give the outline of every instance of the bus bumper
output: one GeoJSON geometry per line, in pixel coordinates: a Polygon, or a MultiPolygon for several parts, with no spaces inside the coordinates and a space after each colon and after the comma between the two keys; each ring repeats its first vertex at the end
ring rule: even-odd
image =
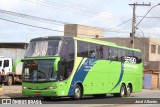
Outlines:
{"type": "Polygon", "coordinates": [[[22,91],[22,95],[25,96],[42,96],[40,97],[47,96],[54,97],[63,96],[59,94],[58,93],[56,90],[33,90],[23,89],[22,91]]]}

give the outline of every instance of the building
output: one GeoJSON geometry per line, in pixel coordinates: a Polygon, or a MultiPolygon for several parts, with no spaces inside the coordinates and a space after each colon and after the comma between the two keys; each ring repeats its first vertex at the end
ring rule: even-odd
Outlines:
{"type": "Polygon", "coordinates": [[[99,28],[95,27],[88,26],[76,24],[66,24],[64,27],[64,36],[70,36],[77,37],[81,37],[96,38],[103,37],[103,30],[99,28]]]}

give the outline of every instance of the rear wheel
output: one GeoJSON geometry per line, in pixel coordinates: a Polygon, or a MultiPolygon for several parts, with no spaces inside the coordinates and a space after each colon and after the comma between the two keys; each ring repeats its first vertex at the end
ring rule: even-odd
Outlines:
{"type": "Polygon", "coordinates": [[[132,91],[131,86],[132,85],[128,85],[126,91],[126,96],[129,97],[130,96],[132,91]]]}
{"type": "Polygon", "coordinates": [[[11,86],[13,84],[13,80],[12,76],[7,76],[7,85],[11,86]]]}

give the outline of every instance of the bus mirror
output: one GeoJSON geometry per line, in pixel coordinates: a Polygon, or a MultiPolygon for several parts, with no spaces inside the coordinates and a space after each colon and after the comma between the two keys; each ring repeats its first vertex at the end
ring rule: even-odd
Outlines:
{"type": "Polygon", "coordinates": [[[56,58],[54,62],[54,72],[57,72],[58,70],[58,64],[60,60],[60,58],[56,58]]]}

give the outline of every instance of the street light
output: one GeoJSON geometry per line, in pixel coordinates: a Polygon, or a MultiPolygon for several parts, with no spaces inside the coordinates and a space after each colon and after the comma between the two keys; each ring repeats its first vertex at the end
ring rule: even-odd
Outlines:
{"type": "Polygon", "coordinates": [[[152,8],[151,7],[148,11],[137,24],[138,25],[133,26],[133,23],[132,26],[132,33],[130,34],[132,38],[131,40],[132,48],[134,48],[134,38],[136,31],[137,26],[138,26],[147,15],[151,10],[157,6],[159,6],[160,4],[160,3],[156,5],[155,4],[152,8]]]}
{"type": "Polygon", "coordinates": [[[152,9],[160,5],[160,3],[156,5],[151,8],[150,9],[142,18],[137,24],[135,27],[137,28],[137,27],[141,22],[147,15],[152,9]]]}

